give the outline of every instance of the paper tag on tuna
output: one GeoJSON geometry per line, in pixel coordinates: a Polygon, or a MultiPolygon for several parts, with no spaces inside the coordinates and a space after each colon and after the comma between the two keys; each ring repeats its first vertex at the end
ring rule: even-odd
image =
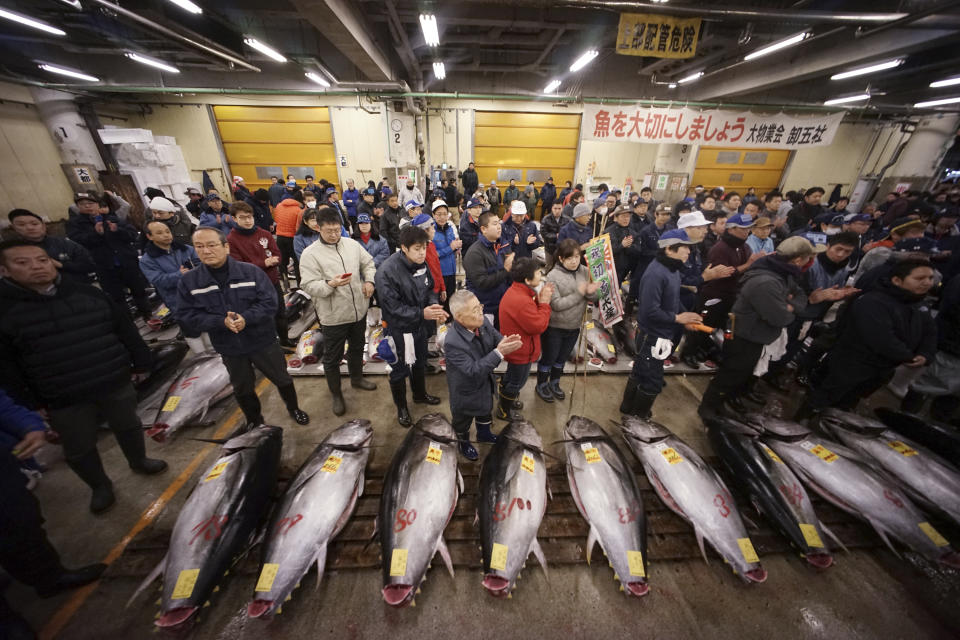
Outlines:
{"type": "Polygon", "coordinates": [[[312,354],[314,350],[314,346],[312,345],[306,345],[303,350],[303,355],[310,355],[312,354]]]}
{"type": "Polygon", "coordinates": [[[524,451],[521,462],[521,468],[531,474],[533,474],[535,470],[535,460],[532,453],[524,451]]]}
{"type": "Polygon", "coordinates": [[[227,460],[216,464],[205,478],[204,481],[205,482],[215,479],[222,475],[222,474],[229,463],[229,460],[227,460]]]}
{"type": "Polygon", "coordinates": [[[342,461],[342,452],[337,450],[333,450],[326,460],[321,469],[322,472],[332,473],[336,473],[342,461]]]}
{"type": "Polygon", "coordinates": [[[199,569],[190,569],[181,571],[175,584],[171,597],[172,599],[176,600],[189,598],[192,594],[199,575],[199,569]]]}
{"type": "Polygon", "coordinates": [[[439,465],[442,457],[442,450],[439,444],[431,441],[428,450],[426,454],[425,460],[434,464],[439,465]]]}
{"type": "Polygon", "coordinates": [[[508,546],[494,542],[491,554],[490,564],[490,568],[495,570],[506,571],[507,566],[508,546]]]}
{"type": "Polygon", "coordinates": [[[674,448],[668,446],[664,443],[658,443],[656,447],[669,464],[673,465],[682,462],[683,458],[678,454],[674,448]]]}
{"type": "Polygon", "coordinates": [[[809,441],[800,442],[800,446],[814,455],[820,458],[825,462],[832,463],[840,457],[821,445],[813,443],[809,441]]]}
{"type": "Polygon", "coordinates": [[[823,548],[824,545],[815,526],[811,524],[801,523],[800,522],[799,527],[807,544],[811,547],[818,548],[823,548]]]}
{"type": "Polygon", "coordinates": [[[630,575],[633,576],[645,577],[645,572],[642,554],[640,551],[635,551],[627,550],[627,557],[630,575]]]}
{"type": "Polygon", "coordinates": [[[167,398],[167,399],[161,410],[163,412],[167,412],[174,411],[178,405],[181,399],[181,396],[171,396],[167,398]]]}
{"type": "Polygon", "coordinates": [[[269,592],[272,588],[279,569],[279,564],[271,563],[264,563],[261,573],[255,588],[255,592],[269,592]]]}
{"type": "Polygon", "coordinates": [[[949,546],[949,542],[931,525],[927,522],[922,522],[917,525],[933,542],[937,547],[944,547],[949,546]]]}
{"type": "Polygon", "coordinates": [[[166,307],[162,307],[157,313],[157,316],[161,318],[165,317],[170,313],[170,309],[166,307]]]}
{"type": "Polygon", "coordinates": [[[906,457],[917,456],[918,452],[901,441],[897,440],[886,441],[888,446],[902,455],[906,457]]]}
{"type": "Polygon", "coordinates": [[[764,451],[770,459],[779,464],[784,464],[781,458],[770,448],[765,445],[761,445],[764,451]]]}
{"type": "Polygon", "coordinates": [[[593,329],[595,325],[594,324],[593,322],[587,322],[586,324],[585,322],[584,328],[585,330],[589,330],[593,329]]]}
{"type": "Polygon", "coordinates": [[[407,557],[408,553],[407,549],[394,549],[392,552],[390,568],[390,576],[395,577],[402,577],[406,575],[407,557]]]}
{"type": "Polygon", "coordinates": [[[581,443],[581,448],[585,456],[586,462],[590,464],[602,461],[602,459],[597,448],[593,447],[592,443],[586,442],[588,443],[581,443]]]}
{"type": "Polygon", "coordinates": [[[738,538],[737,542],[745,561],[748,563],[754,563],[759,562],[759,557],[758,557],[750,539],[748,538],[738,538]]]}
{"type": "Polygon", "coordinates": [[[607,349],[610,353],[615,354],[616,352],[616,350],[613,344],[607,344],[607,349]]]}

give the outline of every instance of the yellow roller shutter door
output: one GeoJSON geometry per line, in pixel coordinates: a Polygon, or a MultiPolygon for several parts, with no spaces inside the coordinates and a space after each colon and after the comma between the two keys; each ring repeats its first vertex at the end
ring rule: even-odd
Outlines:
{"type": "Polygon", "coordinates": [[[779,186],[785,166],[789,158],[790,151],[773,149],[747,149],[708,147],[701,147],[698,154],[692,185],[702,184],[708,189],[718,186],[724,187],[727,191],[735,190],[743,194],[749,187],[754,187],[758,196],[779,186]]]}
{"type": "Polygon", "coordinates": [[[278,107],[214,106],[214,112],[231,174],[243,177],[250,191],[269,187],[271,175],[279,168],[283,178],[289,173],[297,174],[299,183],[303,184],[303,173],[309,173],[317,179],[324,178],[334,184],[338,182],[331,124],[328,107],[278,107]]]}
{"type": "Polygon", "coordinates": [[[559,192],[566,180],[573,180],[579,136],[580,114],[569,114],[477,111],[475,115],[475,139],[474,161],[480,182],[488,186],[491,180],[496,180],[502,192],[508,184],[507,171],[513,170],[521,191],[531,179],[540,190],[548,176],[552,176],[559,192]]]}

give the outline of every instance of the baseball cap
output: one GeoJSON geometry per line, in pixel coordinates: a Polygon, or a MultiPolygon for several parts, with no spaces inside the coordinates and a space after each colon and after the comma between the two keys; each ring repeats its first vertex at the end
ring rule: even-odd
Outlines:
{"type": "Polygon", "coordinates": [[[325,189],[325,193],[330,194],[330,193],[334,193],[337,191],[335,187],[334,186],[330,186],[325,189]]]}
{"type": "Polygon", "coordinates": [[[919,219],[907,218],[900,218],[894,221],[890,229],[890,234],[895,232],[901,234],[912,228],[917,228],[926,229],[926,224],[919,219]]]}
{"type": "Polygon", "coordinates": [[[480,199],[472,198],[467,202],[466,207],[468,209],[476,207],[482,207],[483,203],[480,199]]]}
{"type": "Polygon", "coordinates": [[[621,205],[614,210],[612,214],[614,216],[618,216],[622,214],[627,214],[634,215],[631,207],[627,205],[621,205]]]}
{"type": "Polygon", "coordinates": [[[680,244],[694,244],[694,241],[690,239],[685,230],[681,229],[672,229],[663,233],[658,241],[658,247],[663,248],[680,244]]]}
{"type": "Polygon", "coordinates": [[[420,227],[427,227],[432,226],[434,221],[431,215],[425,213],[421,213],[412,220],[412,225],[420,227]]]}
{"type": "Polygon", "coordinates": [[[873,220],[872,216],[868,214],[853,214],[845,218],[845,221],[847,224],[857,222],[872,222],[873,220]]]}
{"type": "Polygon", "coordinates": [[[527,215],[527,209],[525,203],[519,200],[514,200],[511,203],[509,214],[513,215],[527,215]]]}
{"type": "Polygon", "coordinates": [[[655,214],[664,213],[671,213],[672,209],[669,205],[662,203],[657,205],[655,209],[655,214]]]}
{"type": "Polygon", "coordinates": [[[689,227],[709,226],[710,222],[703,216],[703,213],[699,211],[688,213],[679,217],[677,225],[680,230],[689,227]]]}
{"type": "Polygon", "coordinates": [[[573,213],[573,217],[577,218],[590,215],[592,213],[592,209],[589,204],[583,203],[578,203],[574,208],[573,213]]]}
{"type": "Polygon", "coordinates": [[[435,200],[431,206],[431,210],[434,211],[441,207],[446,208],[447,206],[446,202],[440,199],[436,200],[435,200]]]}
{"type": "Polygon", "coordinates": [[[814,220],[817,224],[827,224],[831,226],[841,226],[844,222],[844,215],[833,212],[826,212],[816,217],[814,220]]]}
{"type": "Polygon", "coordinates": [[[746,214],[735,214],[727,219],[726,226],[728,227],[743,228],[749,228],[755,225],[755,221],[752,215],[746,214]]]}
{"type": "Polygon", "coordinates": [[[206,196],[205,200],[208,202],[221,199],[219,195],[215,193],[211,193],[206,196]]]}
{"type": "Polygon", "coordinates": [[[78,203],[83,200],[87,200],[93,202],[99,202],[99,200],[94,196],[88,193],[81,192],[75,194],[74,198],[74,202],[78,203]]]}
{"type": "Polygon", "coordinates": [[[405,209],[408,211],[416,207],[423,207],[422,203],[420,203],[414,200],[410,200],[412,201],[408,201],[405,205],[405,209]]]}
{"type": "Polygon", "coordinates": [[[374,196],[376,194],[376,190],[373,188],[368,188],[363,191],[364,195],[370,195],[374,196]]]}
{"type": "Polygon", "coordinates": [[[291,180],[287,182],[286,182],[285,186],[288,188],[296,188],[297,184],[295,180],[291,180]]]}
{"type": "Polygon", "coordinates": [[[759,216],[756,220],[755,226],[762,228],[775,226],[772,221],[769,217],[763,216],[759,216]]]}
{"type": "Polygon", "coordinates": [[[381,190],[382,195],[385,197],[393,193],[390,187],[385,185],[384,185],[381,190]]]}
{"type": "Polygon", "coordinates": [[[371,223],[371,219],[369,215],[365,213],[362,213],[357,216],[356,222],[359,224],[362,223],[371,223]]]}
{"type": "Polygon", "coordinates": [[[777,246],[776,252],[778,256],[789,259],[805,256],[810,256],[826,250],[826,245],[813,245],[810,241],[803,237],[799,236],[793,236],[785,239],[777,246]]]}
{"type": "Polygon", "coordinates": [[[149,203],[149,209],[159,211],[173,213],[177,210],[168,199],[161,197],[154,197],[149,203]]]}
{"type": "Polygon", "coordinates": [[[236,176],[233,176],[233,183],[236,184],[242,182],[244,182],[244,179],[242,177],[238,176],[234,175],[236,176]]]}
{"type": "Polygon", "coordinates": [[[198,189],[194,187],[188,187],[184,193],[184,195],[202,195],[202,192],[198,189]]]}

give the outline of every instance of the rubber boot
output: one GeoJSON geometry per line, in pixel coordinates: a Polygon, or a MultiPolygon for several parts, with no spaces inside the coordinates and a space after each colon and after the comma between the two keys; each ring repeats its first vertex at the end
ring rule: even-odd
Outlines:
{"type": "Polygon", "coordinates": [[[702,398],[701,402],[697,410],[700,417],[704,420],[715,418],[722,413],[722,408],[726,399],[726,394],[715,390],[714,386],[711,383],[708,387],[702,398]]]}
{"type": "Polygon", "coordinates": [[[283,400],[290,416],[300,425],[308,425],[310,420],[308,414],[300,409],[298,405],[298,399],[296,390],[293,383],[278,388],[278,392],[283,400]]]}
{"type": "Polygon", "coordinates": [[[351,380],[351,388],[371,391],[377,389],[377,385],[363,377],[363,353],[355,354],[347,353],[348,369],[351,380]]]}
{"type": "Polygon", "coordinates": [[[492,423],[485,420],[475,419],[476,426],[477,438],[478,442],[496,443],[499,437],[491,432],[492,423]]]}
{"type": "Polygon", "coordinates": [[[462,433],[457,433],[458,447],[461,454],[467,459],[471,461],[476,461],[479,457],[478,451],[476,449],[469,441],[469,431],[462,433]]]}
{"type": "Polygon", "coordinates": [[[67,461],[68,466],[93,490],[89,509],[95,514],[103,513],[110,509],[115,503],[112,483],[104,471],[99,453],[95,449],[83,457],[67,461]]]}
{"type": "Polygon", "coordinates": [[[743,397],[744,400],[757,404],[762,406],[766,404],[766,396],[758,391],[757,384],[759,378],[755,376],[751,376],[750,380],[747,385],[747,390],[743,397]]]}
{"type": "Polygon", "coordinates": [[[644,393],[638,389],[633,401],[631,415],[644,419],[650,419],[652,416],[652,407],[657,397],[657,394],[652,395],[644,393]]]}
{"type": "Polygon", "coordinates": [[[334,366],[325,371],[325,376],[332,399],[332,403],[331,408],[335,416],[343,416],[346,410],[345,403],[342,393],[341,386],[341,375],[339,367],[334,366]]]}
{"type": "Polygon", "coordinates": [[[425,378],[427,369],[419,367],[413,367],[411,370],[411,389],[414,403],[420,404],[437,405],[441,403],[441,398],[430,395],[426,392],[426,383],[425,378]]]}
{"type": "Polygon", "coordinates": [[[131,469],[137,473],[147,475],[159,474],[169,467],[165,461],[146,457],[145,443],[142,429],[138,425],[137,428],[114,432],[115,437],[131,469]]]}
{"type": "Polygon", "coordinates": [[[507,396],[501,384],[498,390],[499,403],[496,412],[497,419],[504,420],[511,422],[516,421],[522,421],[523,417],[515,408],[514,404],[518,396],[507,396]]]}
{"type": "Polygon", "coordinates": [[[912,389],[909,389],[901,401],[900,410],[906,413],[914,414],[916,415],[920,413],[927,399],[926,395],[912,389]]]}
{"type": "Polygon", "coordinates": [[[565,399],[565,393],[560,387],[560,383],[559,383],[564,371],[563,367],[553,367],[550,372],[550,384],[549,382],[550,389],[555,399],[561,401],[565,399]]]}
{"type": "Polygon", "coordinates": [[[537,383],[535,389],[536,395],[545,402],[552,403],[554,400],[553,394],[549,386],[549,378],[550,372],[538,369],[537,374],[537,383]]]}
{"type": "Polygon", "coordinates": [[[626,415],[634,415],[633,409],[638,392],[638,381],[631,375],[627,380],[623,395],[621,404],[619,408],[621,414],[626,415]]]}
{"type": "Polygon", "coordinates": [[[394,402],[398,410],[398,423],[405,428],[409,428],[413,423],[407,406],[406,389],[406,382],[404,378],[398,381],[390,381],[390,387],[394,402]]]}

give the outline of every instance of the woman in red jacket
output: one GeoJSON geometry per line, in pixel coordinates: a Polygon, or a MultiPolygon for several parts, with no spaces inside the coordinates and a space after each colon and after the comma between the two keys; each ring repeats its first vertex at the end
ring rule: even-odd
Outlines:
{"type": "Polygon", "coordinates": [[[554,290],[552,283],[543,284],[539,264],[534,258],[518,258],[512,265],[510,272],[513,283],[501,300],[499,310],[500,330],[503,336],[519,335],[522,340],[522,347],[504,357],[508,363],[506,372],[501,379],[499,390],[499,404],[495,414],[498,419],[512,421],[524,419],[514,408],[520,390],[529,376],[531,365],[540,359],[540,336],[548,328],[551,312],[550,303],[554,290]]]}
{"type": "Polygon", "coordinates": [[[427,232],[430,241],[427,245],[427,251],[426,262],[434,281],[434,290],[441,304],[445,302],[448,294],[446,291],[437,249],[433,241],[436,231],[434,218],[428,214],[420,213],[411,223],[427,232]]]}

